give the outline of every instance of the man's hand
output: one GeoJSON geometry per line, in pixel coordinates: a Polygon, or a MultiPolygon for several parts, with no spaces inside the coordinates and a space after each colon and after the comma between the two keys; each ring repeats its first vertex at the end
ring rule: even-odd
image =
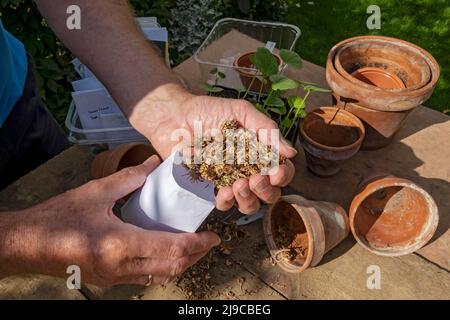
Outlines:
{"type": "MultiPolygon", "coordinates": [[[[181,128],[187,130],[193,138],[194,132],[194,121],[201,121],[203,132],[211,128],[220,129],[225,120],[238,120],[245,128],[257,131],[261,129],[278,129],[277,124],[257,110],[248,102],[244,100],[225,99],[206,96],[198,96],[188,93],[183,88],[172,85],[167,85],[159,88],[156,92],[152,92],[135,107],[130,118],[135,128],[149,138],[153,145],[163,157],[169,156],[178,141],[172,141],[171,136],[174,131],[181,128]]],[[[260,199],[266,203],[273,203],[280,197],[281,193],[280,187],[286,186],[293,178],[295,171],[292,162],[287,160],[285,164],[281,165],[275,174],[265,176],[258,174],[246,179],[242,178],[234,183],[232,187],[221,188],[217,195],[217,208],[224,211],[230,209],[237,200],[238,209],[243,213],[248,214],[255,213],[260,207],[260,199]]],[[[287,158],[292,158],[298,152],[286,142],[281,139],[279,143],[279,152],[287,158]]]]}
{"type": "MultiPolygon", "coordinates": [[[[65,45],[91,69],[106,87],[134,127],[148,138],[162,156],[167,158],[175,143],[169,140],[173,131],[180,128],[193,129],[193,120],[201,120],[205,129],[220,128],[225,120],[238,120],[246,129],[277,129],[276,124],[257,110],[248,102],[229,99],[224,99],[192,95],[183,88],[174,73],[167,67],[162,59],[151,48],[134,20],[134,16],[127,0],[110,1],[106,0],[36,0],[38,6],[52,28],[65,45]],[[69,30],[66,26],[66,7],[73,4],[80,6],[82,14],[81,30],[69,30]]],[[[236,200],[240,211],[244,213],[255,213],[260,206],[258,198],[268,203],[274,202],[281,194],[279,187],[287,185],[294,177],[294,168],[291,162],[287,161],[286,165],[282,165],[277,174],[270,176],[255,175],[249,179],[242,179],[234,183],[233,187],[221,189],[217,197],[217,209],[224,210],[231,208],[236,200]]],[[[296,153],[295,149],[282,142],[280,146],[280,153],[291,159],[296,153]]]]}
{"type": "Polygon", "coordinates": [[[78,265],[81,270],[81,281],[107,287],[118,284],[147,284],[149,275],[153,275],[154,283],[166,283],[195,263],[213,247],[220,243],[220,239],[216,234],[209,232],[176,234],[154,231],[147,231],[123,222],[113,214],[112,208],[117,200],[122,198],[143,185],[147,176],[159,163],[159,159],[154,155],[142,165],[125,169],[109,177],[93,181],[19,213],[3,213],[0,222],[0,277],[20,273],[32,272],[67,277],[66,270],[69,265],[78,265]]]}

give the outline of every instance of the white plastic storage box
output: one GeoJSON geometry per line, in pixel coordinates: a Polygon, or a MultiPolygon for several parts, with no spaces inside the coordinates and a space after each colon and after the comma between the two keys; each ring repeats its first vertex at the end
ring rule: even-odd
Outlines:
{"type": "MultiPolygon", "coordinates": [[[[275,52],[282,49],[293,50],[301,33],[299,28],[293,25],[276,22],[261,22],[229,18],[225,18],[218,21],[202,44],[194,54],[194,59],[198,64],[200,68],[202,76],[202,80],[211,84],[216,80],[214,75],[209,72],[213,69],[217,68],[226,75],[225,79],[218,79],[217,84],[226,87],[239,90],[244,89],[237,70],[233,65],[234,61],[242,54],[255,51],[258,48],[268,44],[274,46],[275,52]]],[[[256,73],[258,70],[251,68],[240,68],[246,71],[256,73]]]]}

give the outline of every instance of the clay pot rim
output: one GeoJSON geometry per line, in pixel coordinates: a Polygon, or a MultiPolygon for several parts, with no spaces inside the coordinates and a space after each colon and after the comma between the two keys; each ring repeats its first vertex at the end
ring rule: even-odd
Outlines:
{"type": "Polygon", "coordinates": [[[129,143],[120,145],[116,148],[112,150],[107,150],[103,152],[98,154],[94,159],[91,165],[91,176],[95,178],[105,177],[106,176],[115,173],[113,172],[108,172],[107,168],[117,168],[120,163],[126,154],[135,148],[144,148],[152,150],[157,155],[156,151],[151,144],[141,143],[129,143]],[[94,168],[94,163],[99,162],[97,161],[103,162],[103,166],[101,168],[101,173],[96,174],[93,170],[94,168]]]}
{"type": "MultiPolygon", "coordinates": [[[[267,245],[270,253],[275,260],[276,258],[275,252],[279,250],[275,242],[273,235],[271,219],[274,208],[279,204],[283,202],[293,207],[298,214],[304,225],[308,236],[308,253],[304,263],[300,266],[287,261],[277,261],[277,264],[285,271],[292,273],[298,273],[303,271],[310,267],[313,260],[315,246],[312,226],[309,220],[305,216],[305,214],[299,204],[300,201],[306,201],[306,199],[299,195],[294,194],[292,195],[282,196],[274,203],[267,208],[264,218],[264,233],[267,245]]],[[[322,256],[325,252],[324,242],[322,256]]],[[[323,225],[322,227],[322,231],[324,234],[323,225]]]]}
{"type": "Polygon", "coordinates": [[[379,176],[373,176],[364,183],[364,181],[357,194],[353,199],[350,206],[349,213],[350,228],[354,237],[359,244],[367,250],[375,254],[383,256],[400,256],[412,253],[420,249],[430,241],[434,234],[437,228],[439,220],[438,209],[433,197],[425,190],[413,182],[406,179],[384,174],[380,174],[379,176]],[[416,241],[411,245],[407,246],[403,249],[399,248],[392,248],[383,249],[370,246],[367,241],[366,241],[359,236],[355,224],[355,219],[357,210],[364,200],[378,190],[398,186],[414,189],[422,195],[428,205],[429,217],[422,229],[421,233],[417,238],[423,237],[420,241],[416,241]]]}
{"type": "MultiPolygon", "coordinates": [[[[345,40],[339,43],[334,47],[340,46],[336,49],[336,53],[333,59],[333,65],[339,74],[351,82],[353,82],[368,88],[382,91],[395,92],[405,92],[417,90],[425,86],[433,80],[434,71],[432,66],[437,65],[437,63],[434,58],[422,48],[403,40],[394,38],[380,36],[376,36],[372,39],[362,36],[362,38],[346,42],[345,40]],[[390,43],[398,47],[411,51],[422,59],[428,67],[429,75],[428,79],[412,87],[406,87],[406,83],[404,88],[383,88],[372,85],[355,78],[344,69],[339,58],[342,52],[345,50],[361,43],[368,44],[373,43],[377,43],[381,44],[386,43],[390,43]],[[399,42],[404,44],[400,46],[394,42],[399,42]]],[[[353,37],[346,40],[355,39],[353,37]]],[[[439,67],[435,68],[439,71],[439,67]]]]}
{"type": "Polygon", "coordinates": [[[335,92],[334,84],[337,80],[332,80],[332,78],[341,80],[349,89],[346,89],[346,91],[352,90],[360,93],[360,95],[383,94],[386,98],[383,99],[394,99],[395,101],[389,102],[387,106],[384,105],[383,107],[375,106],[369,108],[382,111],[402,111],[412,109],[419,105],[404,107],[405,106],[397,107],[389,107],[395,103],[398,103],[402,101],[407,101],[412,98],[417,98],[427,95],[427,91],[431,92],[436,85],[440,74],[440,69],[435,59],[429,53],[424,50],[424,54],[433,62],[432,75],[432,79],[428,84],[421,88],[416,90],[403,92],[401,97],[398,96],[399,92],[394,92],[386,90],[374,90],[359,86],[351,82],[338,73],[334,66],[333,60],[337,49],[343,44],[353,39],[363,39],[365,38],[370,39],[374,38],[389,39],[407,43],[409,45],[415,46],[414,44],[398,39],[380,36],[360,36],[345,40],[335,45],[330,51],[327,58],[326,67],[326,75],[330,86],[335,92]]]}
{"type": "MultiPolygon", "coordinates": [[[[239,74],[245,77],[250,77],[252,78],[257,76],[261,76],[260,72],[256,74],[249,71],[249,70],[253,70],[251,68],[245,67],[239,65],[240,60],[247,56],[256,54],[256,51],[251,51],[242,54],[237,58],[234,60],[233,65],[239,74]]],[[[280,56],[279,55],[272,52],[271,54],[276,58],[278,66],[279,72],[281,68],[282,70],[282,60],[280,56]]]]}
{"type": "Polygon", "coordinates": [[[365,128],[363,122],[359,118],[348,111],[344,110],[343,108],[339,108],[334,106],[322,106],[310,112],[305,118],[300,120],[300,128],[299,132],[305,140],[312,145],[316,147],[324,150],[340,152],[350,150],[362,144],[365,136],[365,128]],[[353,143],[349,145],[342,147],[335,147],[324,145],[314,140],[305,133],[303,126],[304,122],[310,114],[314,113],[320,110],[324,111],[325,113],[330,112],[341,113],[351,119],[352,119],[355,124],[357,124],[357,128],[360,129],[360,135],[358,139],[353,143]]]}

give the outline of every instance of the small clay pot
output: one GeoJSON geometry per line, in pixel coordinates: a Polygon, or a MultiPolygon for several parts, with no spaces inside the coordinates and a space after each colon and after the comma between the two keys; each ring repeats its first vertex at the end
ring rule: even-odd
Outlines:
{"type": "Polygon", "coordinates": [[[95,157],[91,165],[91,174],[92,178],[96,179],[108,176],[124,168],[134,166],[141,164],[151,156],[157,153],[150,144],[135,143],[121,145],[114,149],[100,153],[95,157]]]}
{"type": "Polygon", "coordinates": [[[345,99],[353,99],[358,105],[368,108],[381,111],[404,111],[417,107],[426,101],[431,95],[435,87],[440,74],[439,67],[436,61],[428,52],[413,44],[399,39],[379,36],[361,36],[344,40],[333,47],[329,53],[326,66],[326,76],[329,86],[336,94],[345,99]],[[359,80],[351,75],[355,71],[365,66],[382,68],[401,79],[407,88],[380,88],[359,80]],[[348,55],[348,63],[344,61],[344,56],[339,56],[342,67],[341,73],[337,68],[336,57],[343,48],[351,43],[357,43],[359,47],[368,49],[355,50],[348,55]],[[367,50],[373,45],[380,52],[373,60],[367,50]],[[428,65],[429,79],[427,80],[427,69],[424,65],[423,60],[428,65]]]}
{"type": "Polygon", "coordinates": [[[352,75],[355,78],[365,83],[367,83],[376,87],[387,89],[401,88],[405,88],[405,85],[401,79],[396,75],[384,70],[385,69],[370,67],[363,67],[353,72],[352,75]]]}
{"type": "Polygon", "coordinates": [[[409,254],[423,247],[432,237],[436,230],[438,223],[438,209],[432,197],[424,190],[412,182],[408,180],[391,176],[377,176],[364,183],[359,192],[352,201],[349,213],[351,230],[358,243],[371,252],[382,256],[399,256],[409,254]]]}
{"type": "Polygon", "coordinates": [[[349,233],[349,223],[347,215],[344,209],[338,205],[334,203],[319,201],[310,201],[298,195],[288,195],[280,198],[276,203],[269,206],[264,217],[263,224],[265,240],[271,255],[273,258],[283,270],[294,273],[303,271],[309,267],[313,267],[319,264],[325,254],[345,239],[349,233]],[[291,260],[285,256],[292,253],[291,260]]]}
{"type": "Polygon", "coordinates": [[[411,113],[412,109],[404,111],[392,112],[380,111],[367,108],[347,100],[337,100],[342,98],[333,93],[333,104],[355,115],[363,122],[365,129],[365,136],[361,148],[363,150],[375,150],[384,147],[390,143],[395,135],[403,125],[407,117],[411,113]]]}
{"type": "Polygon", "coordinates": [[[325,177],[337,174],[340,170],[340,162],[348,159],[358,152],[364,139],[365,133],[365,129],[363,124],[356,116],[345,110],[334,107],[320,107],[307,115],[300,123],[299,138],[304,149],[308,167],[310,171],[319,176],[325,177]]]}
{"type": "MultiPolygon", "coordinates": [[[[253,71],[252,69],[255,69],[250,59],[257,52],[250,52],[240,55],[234,62],[234,66],[238,72],[243,85],[245,89],[253,92],[257,92],[268,93],[271,88],[271,82],[269,81],[264,85],[257,77],[262,75],[258,72],[253,71]]],[[[272,53],[276,60],[279,67],[280,67],[282,60],[278,55],[272,53]]]]}

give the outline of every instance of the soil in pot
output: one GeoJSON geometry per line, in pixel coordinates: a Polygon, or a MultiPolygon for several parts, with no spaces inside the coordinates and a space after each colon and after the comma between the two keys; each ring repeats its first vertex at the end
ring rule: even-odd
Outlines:
{"type": "Polygon", "coordinates": [[[302,220],[293,207],[287,203],[280,203],[277,211],[274,215],[271,222],[272,224],[272,230],[276,245],[280,250],[277,259],[285,259],[292,262],[296,262],[300,265],[304,264],[308,251],[308,236],[306,228],[302,220]]]}
{"type": "Polygon", "coordinates": [[[324,118],[318,118],[316,122],[315,122],[309,126],[305,126],[305,132],[310,138],[319,143],[329,147],[342,147],[350,145],[356,142],[360,138],[360,133],[357,127],[350,126],[340,123],[333,122],[329,123],[324,118]]]}
{"type": "Polygon", "coordinates": [[[353,156],[359,150],[365,135],[365,128],[361,121],[355,116],[345,110],[333,107],[322,107],[309,113],[300,123],[299,137],[303,147],[307,161],[308,169],[318,176],[326,177],[336,174],[340,171],[340,162],[353,156]]]}
{"type": "Polygon", "coordinates": [[[378,178],[368,184],[365,189],[356,196],[352,203],[350,211],[350,219],[353,233],[358,242],[370,251],[378,254],[394,256],[410,253],[420,248],[431,238],[437,226],[437,208],[433,200],[425,191],[408,180],[392,177],[378,178]]]}

